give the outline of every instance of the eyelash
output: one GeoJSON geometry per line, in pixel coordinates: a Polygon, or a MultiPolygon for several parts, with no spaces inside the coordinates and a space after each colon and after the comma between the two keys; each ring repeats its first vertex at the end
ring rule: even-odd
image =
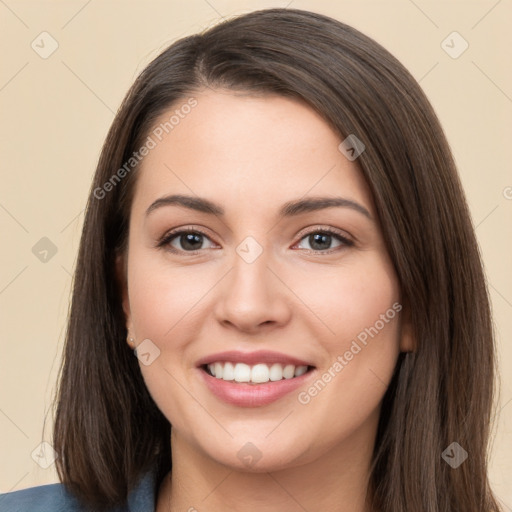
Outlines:
{"type": "MultiPolygon", "coordinates": [[[[199,229],[188,228],[169,232],[162,236],[157,243],[157,248],[164,248],[172,253],[182,255],[197,255],[204,249],[200,249],[195,251],[186,251],[176,249],[170,245],[170,242],[181,235],[190,234],[199,234],[207,238],[211,241],[209,236],[206,233],[199,229]]],[[[354,245],[353,241],[344,236],[339,232],[330,228],[317,228],[302,235],[298,242],[313,234],[323,234],[332,236],[342,243],[346,248],[354,245]]],[[[342,246],[336,248],[322,251],[321,250],[303,249],[309,254],[319,254],[324,255],[331,254],[343,248],[342,246]]]]}

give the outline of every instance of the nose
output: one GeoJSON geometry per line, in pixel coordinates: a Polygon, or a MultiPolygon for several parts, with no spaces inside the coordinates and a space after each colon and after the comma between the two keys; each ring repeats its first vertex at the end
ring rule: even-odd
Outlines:
{"type": "Polygon", "coordinates": [[[278,273],[264,251],[255,261],[249,263],[239,256],[235,255],[232,268],[224,278],[219,288],[215,310],[216,320],[225,327],[231,327],[247,333],[259,333],[282,327],[288,323],[291,317],[292,300],[293,294],[283,281],[286,281],[278,273]]]}

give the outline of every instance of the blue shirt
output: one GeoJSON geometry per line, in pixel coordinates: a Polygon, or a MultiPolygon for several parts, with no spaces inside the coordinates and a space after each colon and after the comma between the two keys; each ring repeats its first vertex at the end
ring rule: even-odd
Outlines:
{"type": "MultiPolygon", "coordinates": [[[[0,512],[84,512],[88,509],[77,500],[67,489],[64,485],[59,483],[34,487],[4,494],[0,494],[0,512]]],[[[155,476],[154,472],[148,472],[141,479],[138,484],[130,493],[127,500],[126,506],[113,508],[109,512],[154,512],[156,504],[155,487],[155,476]]]]}

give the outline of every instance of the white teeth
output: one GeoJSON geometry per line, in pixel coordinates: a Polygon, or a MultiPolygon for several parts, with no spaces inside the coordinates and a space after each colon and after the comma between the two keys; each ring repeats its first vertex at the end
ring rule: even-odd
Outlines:
{"type": "Polygon", "coordinates": [[[295,377],[301,376],[302,375],[307,372],[307,366],[297,366],[295,370],[295,377]]]}
{"type": "Polygon", "coordinates": [[[223,366],[221,363],[217,362],[215,364],[215,374],[216,378],[223,378],[223,366]]]}
{"type": "Polygon", "coordinates": [[[278,381],[283,379],[289,379],[303,375],[307,372],[308,366],[283,365],[278,363],[273,363],[270,367],[266,364],[261,363],[251,366],[244,363],[218,362],[208,364],[208,369],[214,377],[228,381],[233,381],[241,383],[253,383],[255,384],[278,381]]]}
{"type": "Polygon", "coordinates": [[[227,361],[224,365],[223,372],[223,379],[228,381],[233,380],[234,380],[235,376],[234,371],[234,367],[232,363],[228,362],[227,361]]]}
{"type": "Polygon", "coordinates": [[[271,381],[277,381],[282,380],[283,376],[283,369],[281,364],[273,364],[270,368],[270,373],[269,377],[271,381]]]}
{"type": "Polygon", "coordinates": [[[263,364],[258,364],[253,366],[251,372],[251,382],[258,383],[264,383],[269,381],[269,369],[267,365],[263,364]]]}
{"type": "MultiPolygon", "coordinates": [[[[234,368],[234,380],[237,382],[249,382],[251,379],[251,369],[249,365],[242,363],[237,363],[234,368]]],[[[221,363],[217,363],[215,364],[219,364],[221,363]]]]}
{"type": "Polygon", "coordinates": [[[286,365],[283,370],[283,377],[286,379],[290,379],[294,377],[295,366],[293,365],[286,365]]]}

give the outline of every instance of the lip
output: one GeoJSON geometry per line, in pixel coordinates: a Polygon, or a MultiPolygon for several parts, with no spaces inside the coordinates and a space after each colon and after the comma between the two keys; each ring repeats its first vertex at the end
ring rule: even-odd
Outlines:
{"type": "Polygon", "coordinates": [[[285,365],[304,366],[315,366],[310,362],[304,361],[288,355],[276,352],[263,350],[250,352],[244,352],[232,350],[217,353],[206,356],[197,361],[196,366],[200,367],[211,363],[220,362],[244,363],[250,365],[261,363],[269,364],[278,363],[285,365]]]}
{"type": "Polygon", "coordinates": [[[227,381],[211,376],[202,366],[197,369],[206,385],[213,394],[221,400],[229,404],[241,407],[257,407],[266,405],[276,401],[295,390],[306,383],[316,372],[316,368],[310,367],[311,369],[303,375],[289,379],[283,379],[279,381],[271,381],[261,384],[235,383],[232,381],[227,381]]]}

